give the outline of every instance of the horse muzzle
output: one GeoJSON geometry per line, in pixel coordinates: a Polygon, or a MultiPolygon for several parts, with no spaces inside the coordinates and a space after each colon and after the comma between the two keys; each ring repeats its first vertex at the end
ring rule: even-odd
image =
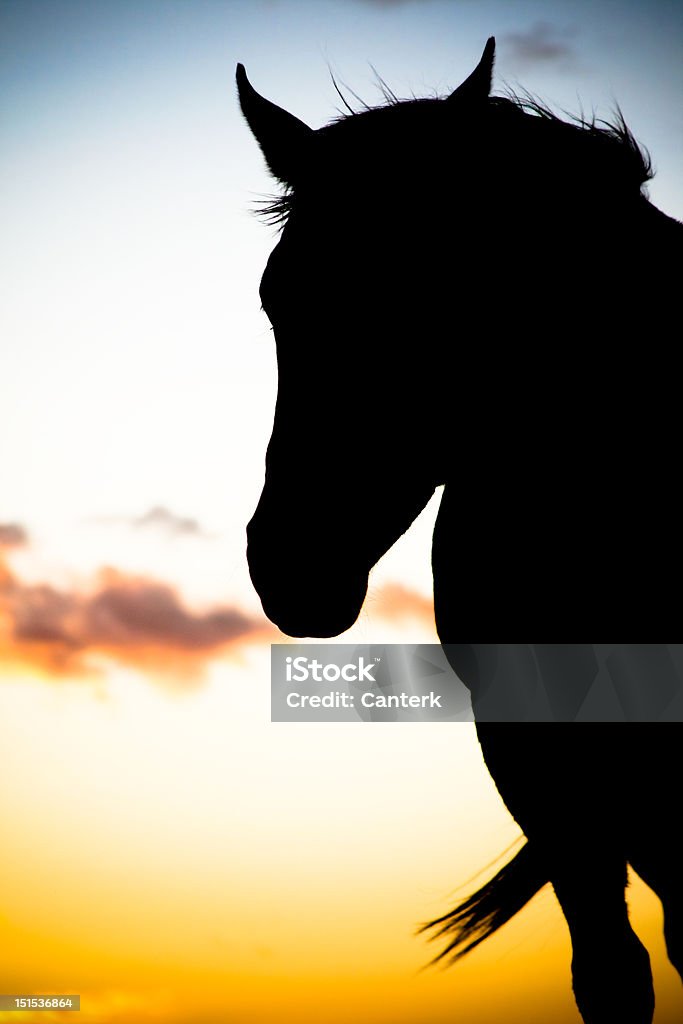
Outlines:
{"type": "Polygon", "coordinates": [[[281,543],[274,543],[272,538],[260,538],[252,520],[248,530],[247,557],[251,579],[262,603],[264,614],[284,633],[293,637],[329,638],[337,636],[351,627],[358,617],[366,595],[368,580],[368,570],[361,567],[354,571],[351,560],[327,553],[315,559],[311,557],[309,542],[300,544],[292,537],[282,538],[281,543]]]}

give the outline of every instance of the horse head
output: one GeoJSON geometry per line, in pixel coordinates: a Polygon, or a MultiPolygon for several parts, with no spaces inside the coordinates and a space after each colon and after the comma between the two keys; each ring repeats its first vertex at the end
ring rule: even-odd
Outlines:
{"type": "Polygon", "coordinates": [[[267,453],[265,487],[248,529],[248,558],[252,579],[268,617],[289,635],[333,636],[353,625],[363,603],[370,569],[423,509],[443,475],[443,454],[439,448],[445,396],[438,394],[439,364],[445,357],[437,352],[450,291],[449,264],[435,259],[435,216],[419,198],[452,163],[452,118],[484,103],[489,95],[494,45],[490,39],[478,68],[449,98],[372,108],[314,131],[300,120],[256,93],[240,64],[237,78],[241,108],[272,173],[287,189],[274,209],[285,221],[283,233],[268,261],[260,286],[261,303],[273,326],[277,348],[278,392],[273,431],[267,453]],[[435,301],[426,307],[424,299],[426,284],[435,301]]]}

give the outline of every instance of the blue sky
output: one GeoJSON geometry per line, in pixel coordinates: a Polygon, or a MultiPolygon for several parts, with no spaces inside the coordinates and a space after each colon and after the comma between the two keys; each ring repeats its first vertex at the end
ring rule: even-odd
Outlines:
{"type": "MultiPolygon", "coordinates": [[[[187,420],[215,408],[215,378],[260,372],[270,359],[247,340],[265,328],[257,310],[256,287],[273,235],[248,214],[253,197],[273,188],[236,106],[233,79],[235,62],[243,60],[256,87],[316,127],[334,115],[338,101],[327,70],[371,101],[377,98],[370,62],[399,94],[445,92],[471,70],[489,33],[498,35],[497,84],[520,84],[566,110],[593,109],[605,117],[618,100],[637,137],[651,150],[658,173],[650,193],[666,212],[683,217],[682,171],[683,7],[675,2],[475,2],[471,0],[348,0],[344,2],[120,0],[116,2],[4,1],[0,6],[0,81],[3,265],[8,284],[8,366],[2,380],[3,407],[28,445],[43,416],[55,428],[49,398],[57,390],[92,423],[95,411],[113,418],[112,394],[127,404],[126,416],[116,415],[122,443],[131,420],[141,435],[144,373],[155,369],[159,377],[157,418],[181,452],[184,442],[163,405],[180,385],[188,399],[187,420]],[[78,368],[81,387],[74,395],[73,377],[78,368]],[[189,389],[204,397],[193,407],[189,389]],[[27,424],[31,393],[37,403],[27,424]]],[[[9,494],[17,493],[17,513],[24,513],[20,443],[9,494]]],[[[97,510],[113,501],[105,484],[77,500],[97,510]]],[[[241,396],[263,390],[250,376],[232,398],[247,417],[241,396]]],[[[202,422],[203,432],[235,430],[216,409],[216,419],[202,422]]],[[[198,486],[198,512],[217,496],[198,486]]],[[[58,500],[66,501],[76,474],[67,475],[58,500]]],[[[169,477],[160,475],[158,487],[175,492],[169,477]]],[[[242,440],[257,428],[248,422],[239,430],[242,440]]],[[[137,501],[175,499],[148,493],[137,501]]],[[[114,474],[115,487],[125,494],[124,482],[114,474]]],[[[256,458],[263,428],[253,444],[256,458]]]]}

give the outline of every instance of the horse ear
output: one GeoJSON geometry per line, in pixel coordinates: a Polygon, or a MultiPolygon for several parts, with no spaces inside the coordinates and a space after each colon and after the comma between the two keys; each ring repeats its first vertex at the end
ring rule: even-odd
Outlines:
{"type": "Polygon", "coordinates": [[[463,100],[476,103],[485,101],[489,96],[491,90],[493,67],[495,56],[495,37],[489,37],[479,63],[472,73],[447,99],[447,103],[459,103],[463,100]]]}
{"type": "Polygon", "coordinates": [[[243,114],[264,155],[267,164],[272,174],[285,184],[292,185],[296,176],[305,144],[314,133],[312,129],[293,115],[259,95],[248,80],[244,66],[240,62],[237,66],[236,77],[240,106],[243,114]]]}

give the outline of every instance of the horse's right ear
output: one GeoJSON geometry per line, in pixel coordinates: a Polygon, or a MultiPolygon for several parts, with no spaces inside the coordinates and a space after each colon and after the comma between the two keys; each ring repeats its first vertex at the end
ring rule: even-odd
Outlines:
{"type": "Polygon", "coordinates": [[[491,89],[493,68],[495,57],[495,37],[489,37],[479,63],[470,76],[446,99],[446,103],[454,106],[463,102],[483,103],[488,99],[491,89]]]}
{"type": "Polygon", "coordinates": [[[293,115],[258,94],[249,81],[244,67],[241,63],[237,65],[236,78],[241,109],[248,124],[262,151],[271,173],[283,183],[289,185],[294,185],[308,140],[314,133],[312,129],[293,115]]]}

